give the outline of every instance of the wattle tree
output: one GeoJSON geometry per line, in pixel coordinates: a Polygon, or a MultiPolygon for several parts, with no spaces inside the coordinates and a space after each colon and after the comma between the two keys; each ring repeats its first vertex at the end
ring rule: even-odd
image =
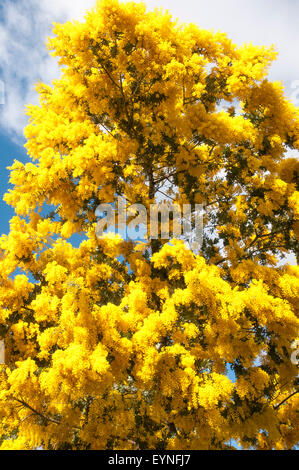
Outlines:
{"type": "Polygon", "coordinates": [[[282,260],[298,253],[299,216],[298,189],[299,110],[285,98],[281,83],[267,80],[267,69],[277,54],[272,48],[234,45],[225,34],[203,30],[193,24],[181,25],[161,10],[147,12],[145,4],[100,0],[82,21],[56,25],[48,46],[61,65],[61,77],[50,85],[37,84],[41,104],[28,106],[29,123],[25,130],[26,148],[32,163],[13,162],[10,179],[13,187],[4,198],[15,210],[9,233],[0,238],[0,338],[5,343],[5,363],[0,368],[1,449],[231,449],[235,445],[258,449],[291,449],[299,442],[297,365],[291,360],[292,344],[298,334],[298,268],[282,260]],[[128,205],[139,203],[146,208],[163,198],[182,205],[205,204],[201,250],[195,252],[183,239],[134,241],[120,234],[97,236],[97,208],[102,203],[114,203],[119,196],[125,197],[128,205]],[[74,241],[75,233],[83,236],[79,244],[74,241]]]}

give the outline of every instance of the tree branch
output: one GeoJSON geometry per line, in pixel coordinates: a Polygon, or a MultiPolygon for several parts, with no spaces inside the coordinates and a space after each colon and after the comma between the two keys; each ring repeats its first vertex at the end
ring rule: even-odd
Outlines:
{"type": "Polygon", "coordinates": [[[276,410],[287,401],[292,397],[298,393],[299,393],[299,390],[297,390],[291,394],[283,400],[277,405],[276,404],[273,408],[275,409],[273,410],[276,410]]]}
{"type": "MultiPolygon", "coordinates": [[[[39,416],[45,420],[49,422],[51,422],[58,425],[62,424],[62,422],[60,419],[56,419],[46,415],[43,413],[38,411],[31,406],[23,400],[14,397],[12,398],[15,402],[16,401],[31,411],[32,411],[33,414],[39,416]]],[[[81,428],[74,426],[71,427],[78,430],[81,430],[81,428]]],[[[26,417],[26,418],[30,416],[30,415],[26,417]]]]}

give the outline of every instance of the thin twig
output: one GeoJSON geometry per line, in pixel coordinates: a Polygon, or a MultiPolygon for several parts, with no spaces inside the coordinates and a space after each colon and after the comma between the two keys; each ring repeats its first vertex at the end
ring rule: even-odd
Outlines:
{"type": "Polygon", "coordinates": [[[283,400],[277,405],[276,404],[273,408],[276,410],[287,401],[293,396],[297,394],[298,392],[299,394],[299,390],[297,390],[283,400]]]}

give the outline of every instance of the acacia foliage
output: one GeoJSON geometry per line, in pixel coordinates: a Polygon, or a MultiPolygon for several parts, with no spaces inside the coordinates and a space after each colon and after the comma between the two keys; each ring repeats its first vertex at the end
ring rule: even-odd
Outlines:
{"type": "Polygon", "coordinates": [[[27,107],[30,122],[25,131],[31,163],[14,162],[11,169],[12,188],[4,198],[15,210],[8,235],[1,236],[0,336],[5,341],[6,363],[1,369],[0,384],[1,448],[90,449],[228,449],[232,438],[244,447],[290,449],[298,442],[297,414],[298,386],[296,366],[290,361],[291,344],[298,333],[298,268],[278,263],[282,256],[298,252],[298,186],[299,110],[286,100],[281,84],[267,80],[267,69],[276,55],[273,48],[234,45],[225,34],[203,30],[192,24],[182,25],[160,10],[148,13],[144,4],[102,0],[87,14],[83,22],[56,24],[48,46],[59,61],[63,75],[50,86],[40,83],[37,87],[41,104],[27,107]],[[205,203],[209,209],[205,214],[203,243],[200,253],[193,253],[181,240],[134,243],[119,236],[95,237],[97,205],[113,202],[119,194],[148,208],[166,190],[176,203],[205,203]],[[77,248],[68,239],[78,232],[86,237],[77,248]],[[230,368],[235,372],[236,380],[226,373],[230,368]]]}

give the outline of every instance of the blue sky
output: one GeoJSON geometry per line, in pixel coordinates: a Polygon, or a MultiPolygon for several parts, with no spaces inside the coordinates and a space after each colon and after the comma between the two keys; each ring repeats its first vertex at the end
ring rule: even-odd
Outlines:
{"type": "MultiPolygon", "coordinates": [[[[0,233],[7,233],[9,228],[9,219],[14,212],[1,200],[8,187],[9,171],[5,168],[15,160],[28,161],[24,146],[23,128],[27,124],[24,109],[25,104],[37,103],[37,96],[34,90],[34,84],[39,80],[49,83],[60,75],[56,60],[50,57],[45,47],[46,38],[51,34],[51,26],[53,22],[82,18],[86,9],[93,6],[95,0],[1,0],[0,7],[0,146],[1,158],[0,169],[1,173],[0,188],[0,233]]],[[[204,28],[224,31],[237,44],[248,42],[260,45],[275,45],[280,55],[276,63],[270,69],[270,79],[281,80],[286,88],[286,93],[299,106],[299,35],[298,28],[299,0],[293,0],[168,0],[147,0],[147,4],[150,9],[156,6],[168,9],[181,21],[194,22],[204,28]]]]}

